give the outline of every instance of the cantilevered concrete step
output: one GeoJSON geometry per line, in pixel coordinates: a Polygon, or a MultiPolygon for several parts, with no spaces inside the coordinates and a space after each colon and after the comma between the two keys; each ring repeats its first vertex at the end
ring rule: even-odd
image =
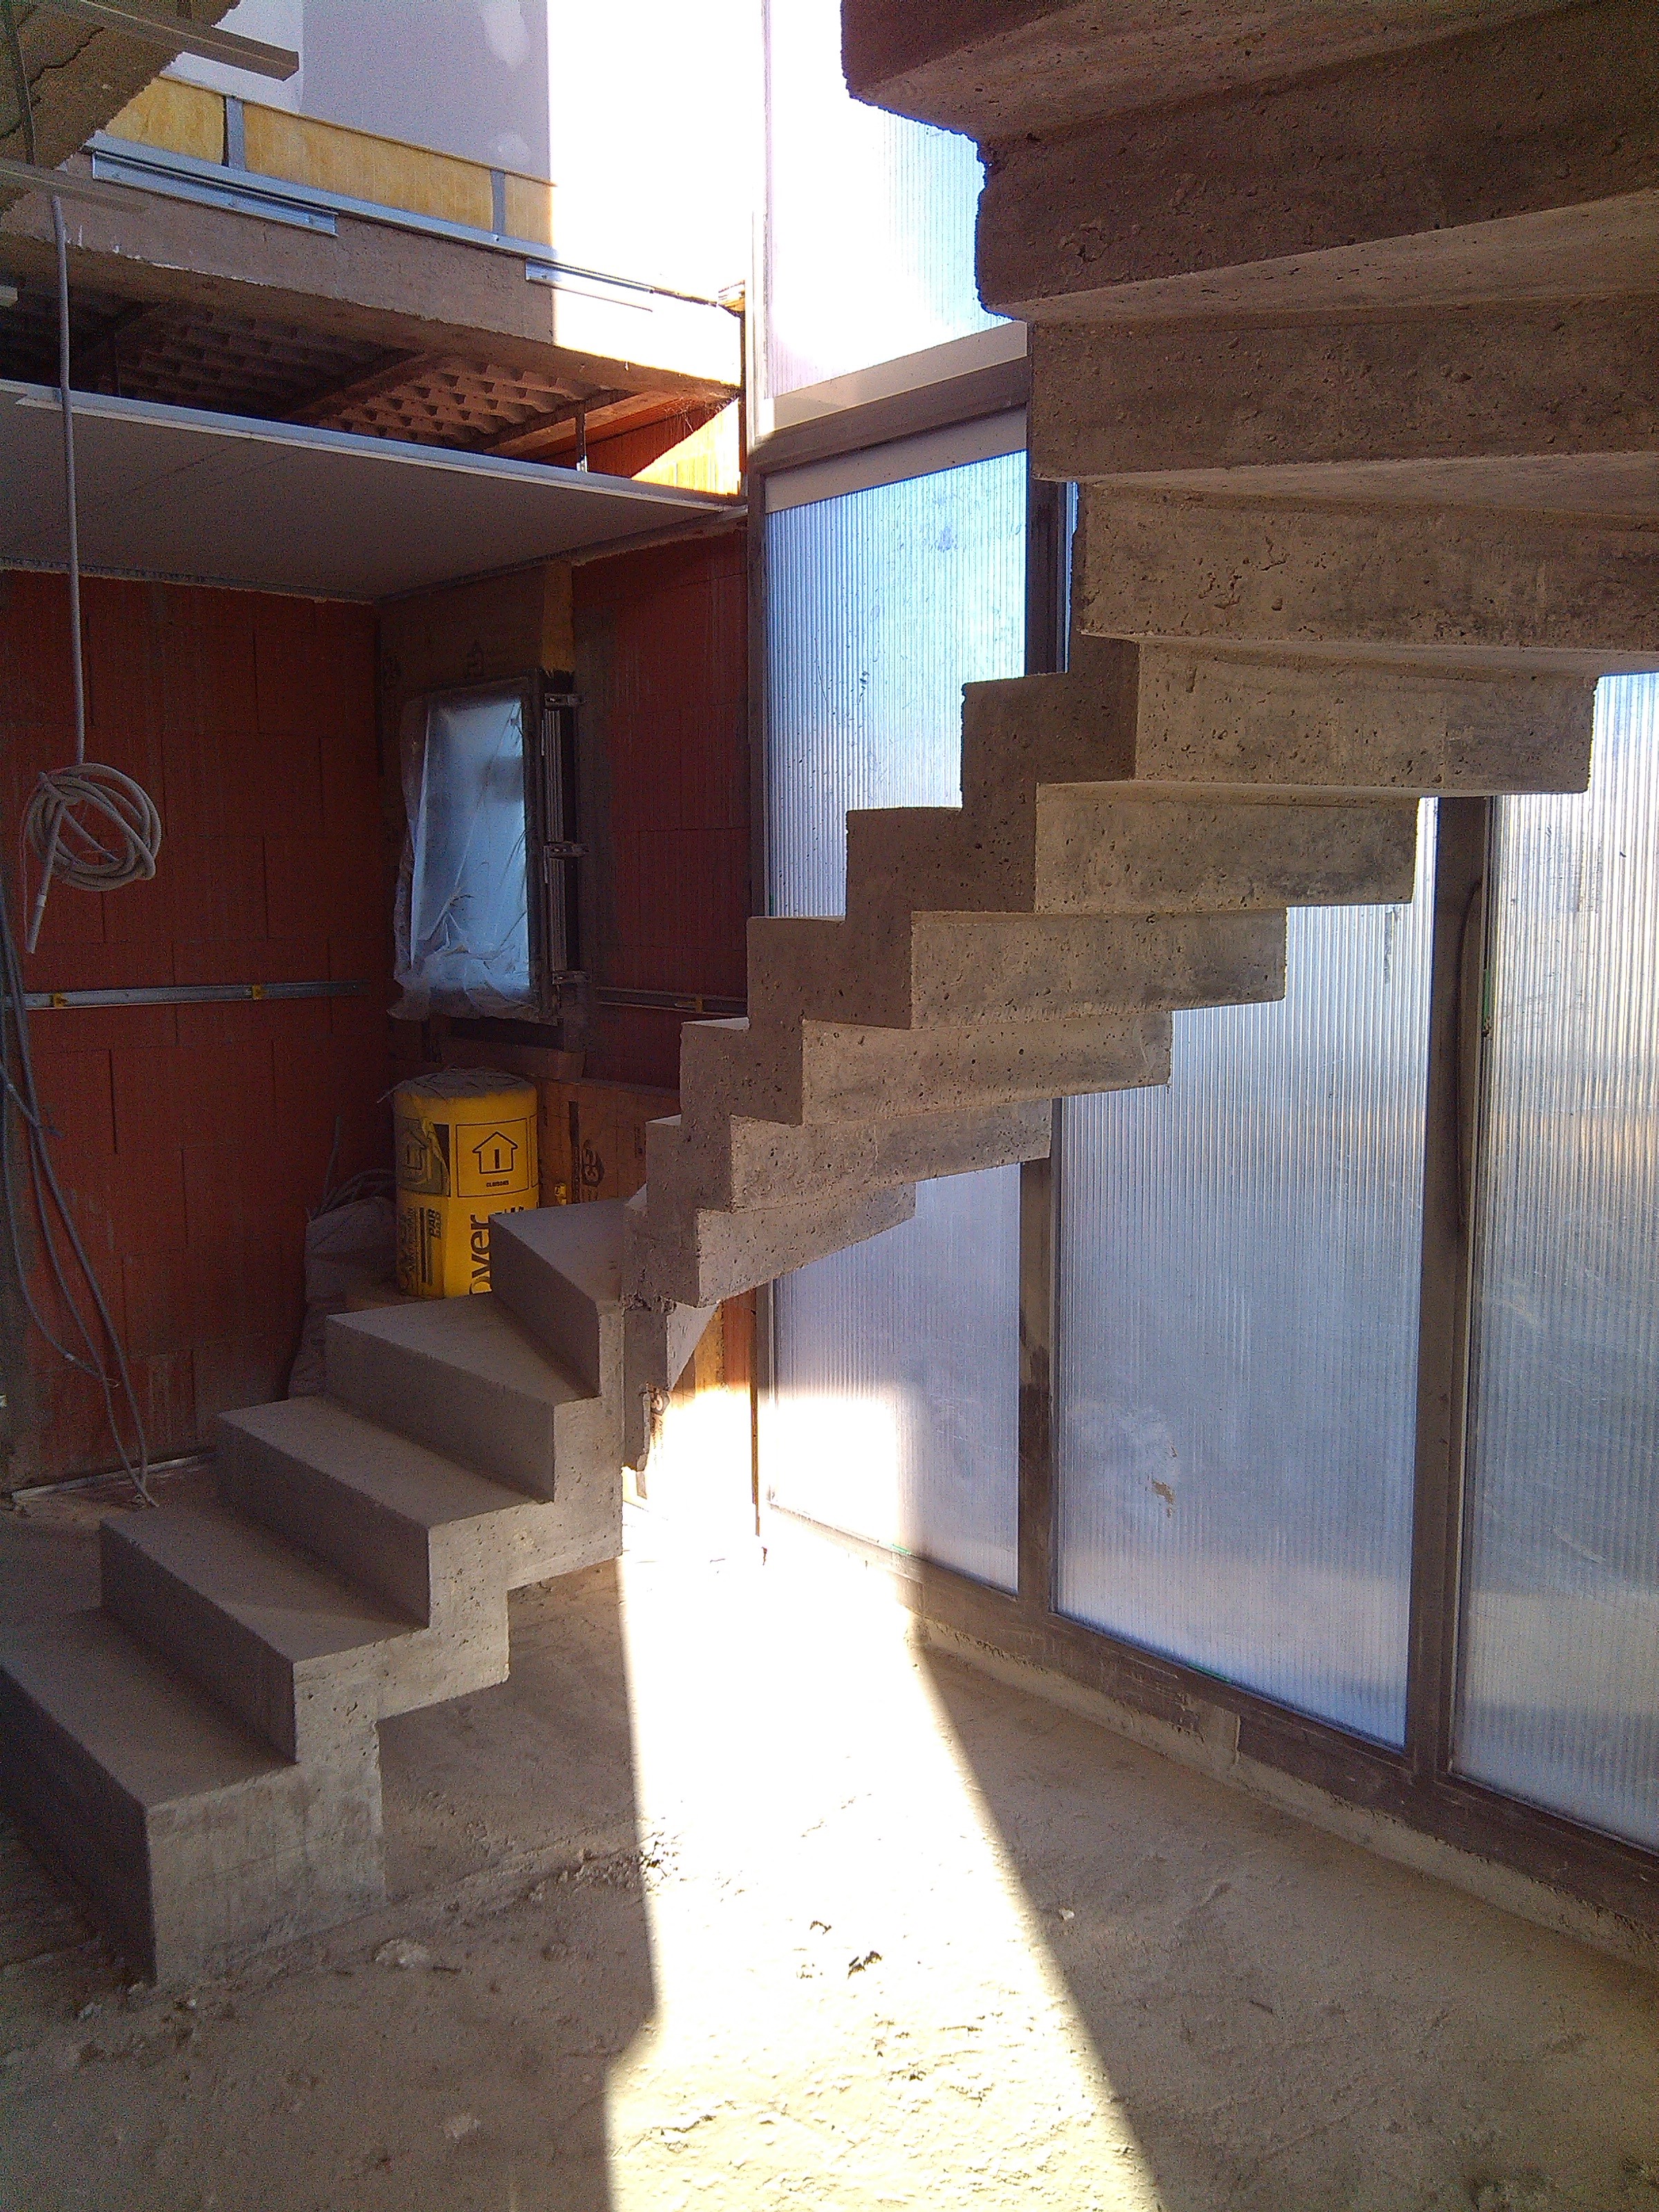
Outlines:
{"type": "Polygon", "coordinates": [[[688,1024],[682,1032],[683,1120],[700,1136],[728,1115],[777,1121],[848,1123],[904,1118],[927,1109],[957,1113],[988,1106],[1166,1081],[1171,1029],[1170,1016],[1152,1012],[1054,1022],[1039,1017],[914,1030],[804,1022],[794,1033],[753,1031],[745,1021],[688,1024]]]}
{"type": "Polygon", "coordinates": [[[649,1124],[647,1130],[647,1184],[653,1206],[693,1205],[719,1209],[812,1204],[856,1187],[887,1187],[1048,1157],[1050,1140],[1051,1107],[1047,1098],[961,1114],[928,1113],[863,1124],[787,1124],[741,1117],[717,1118],[703,1129],[693,1129],[678,1116],[649,1124]]]}
{"type": "Polygon", "coordinates": [[[297,1760],[324,1759],[381,1717],[505,1679],[507,1668],[506,1599],[499,1591],[447,1632],[422,1626],[318,1564],[273,1532],[222,1506],[202,1506],[112,1516],[100,1529],[102,1607],[143,1642],[185,1672],[283,1754],[297,1760]]]}
{"type": "Polygon", "coordinates": [[[606,1388],[610,1364],[617,1358],[622,1293],[622,1201],[591,1201],[574,1206],[532,1210],[495,1217],[490,1226],[491,1282],[495,1297],[561,1367],[594,1395],[606,1388]]]}
{"type": "Polygon", "coordinates": [[[838,1194],[775,1205],[711,1210],[665,1188],[653,1195],[639,1256],[639,1284],[646,1295],[696,1310],[710,1310],[726,1298],[897,1226],[915,1214],[915,1187],[908,1183],[872,1188],[849,1182],[838,1194]]]}
{"type": "Polygon", "coordinates": [[[1594,677],[1551,669],[1389,663],[1198,650],[1148,644],[1138,647],[1137,774],[1150,780],[1401,789],[1437,796],[1583,790],[1589,779],[1595,692],[1594,677]]]}
{"type": "Polygon", "coordinates": [[[1386,473],[1297,471],[1283,489],[1196,497],[1191,489],[1084,488],[1084,550],[1073,606],[1081,628],[1100,637],[1379,661],[1489,663],[1495,656],[1527,655],[1515,665],[1596,673],[1659,665],[1659,537],[1641,502],[1659,507],[1659,465],[1649,464],[1615,512],[1585,514],[1582,463],[1571,454],[1537,458],[1528,472],[1537,507],[1521,507],[1489,490],[1486,464],[1446,465],[1435,505],[1422,493],[1399,504],[1388,501],[1386,473]]]}
{"type": "Polygon", "coordinates": [[[1298,904],[1393,902],[1411,896],[1417,820],[1416,800],[1385,793],[1137,781],[1044,787],[1034,794],[1028,816],[988,825],[941,808],[872,810],[848,815],[848,908],[849,915],[965,911],[1094,915],[1269,911],[1298,904]]]}
{"type": "Polygon", "coordinates": [[[1271,912],[1243,915],[1121,915],[1057,917],[1023,915],[913,914],[884,927],[859,920],[758,918],[749,924],[749,1009],[756,1028],[778,1027],[803,1018],[907,1029],[1037,1015],[1061,1018],[1258,1001],[1283,995],[1286,917],[1271,912]]]}
{"type": "Polygon", "coordinates": [[[547,1505],[400,1437],[324,1397],[304,1397],[223,1415],[220,1420],[216,1474],[223,1502],[323,1559],[412,1620],[442,1627],[488,1593],[496,1595],[558,1571],[555,1511],[547,1505]]]}
{"type": "MultiPolygon", "coordinates": [[[[1123,779],[1380,790],[1448,795],[1582,788],[1588,777],[1594,677],[1539,665],[1522,654],[1491,661],[1367,659],[1364,647],[1341,657],[1197,641],[1179,646],[1112,639],[1078,639],[1067,672],[966,686],[964,699],[964,787],[969,807],[1026,781],[1034,751],[1054,763],[1117,752],[1123,779]]],[[[1267,516],[1259,559],[1273,564],[1273,519],[1267,516]]],[[[1075,772],[1044,774],[1042,782],[1070,783],[1100,779],[1075,772]]]]}
{"type": "Polygon", "coordinates": [[[1290,906],[1408,902],[1414,888],[1419,800],[1332,789],[1286,792],[1275,787],[1136,781],[1119,785],[1059,786],[1038,793],[1036,903],[1044,912],[1275,910],[1290,906]]]}
{"type": "MultiPolygon", "coordinates": [[[[1368,312],[1640,295],[1651,280],[1639,224],[1659,149],[1659,64],[1644,0],[1606,0],[1568,9],[1487,5],[1401,9],[1284,9],[1264,35],[1243,37],[1237,9],[1115,8],[1103,35],[1099,10],[1011,3],[973,10],[971,31],[1000,55],[986,71],[966,59],[961,9],[911,11],[934,62],[907,70],[905,111],[972,134],[994,151],[980,210],[977,265],[985,304],[1024,320],[1180,322],[1368,312]],[[1112,71],[1106,57],[1138,50],[1139,60],[1112,71]]],[[[868,82],[878,99],[895,80],[878,67],[868,82]]],[[[891,15],[878,0],[857,0],[853,14],[891,15]]]]}
{"type": "Polygon", "coordinates": [[[0,1652],[0,1777],[10,1809],[92,1897],[124,1948],[160,1978],[201,1971],[252,1944],[289,1939],[371,1910],[384,1896],[378,1756],[372,1730],[359,1731],[325,1765],[307,1770],[289,1762],[104,1613],[83,1613],[0,1652]]]}
{"type": "Polygon", "coordinates": [[[491,1294],[428,1301],[331,1318],[326,1337],[328,1395],[371,1420],[532,1497],[554,1498],[560,1444],[568,1432],[573,1449],[580,1449],[591,1394],[560,1371],[491,1294]]]}

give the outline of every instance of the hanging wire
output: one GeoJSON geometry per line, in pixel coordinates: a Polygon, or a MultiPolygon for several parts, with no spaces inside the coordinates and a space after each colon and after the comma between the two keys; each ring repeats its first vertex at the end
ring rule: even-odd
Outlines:
{"type": "MultiPolygon", "coordinates": [[[[152,1505],[148,1438],[125,1351],[55,1170],[33,1071],[22,969],[12,924],[9,887],[0,870],[0,1193],[13,1271],[29,1317],[46,1342],[71,1368],[98,1384],[119,1463],[143,1502],[152,1505]],[[34,1298],[18,1214],[18,1184],[25,1163],[45,1255],[79,1352],[58,1340],[34,1298]],[[59,1228],[89,1294],[95,1322],[113,1357],[113,1376],[100,1352],[97,1334],[70,1287],[58,1244],[59,1228]],[[117,1389],[125,1401],[135,1442],[129,1446],[118,1414],[117,1389]],[[25,1159],[19,1160],[15,1131],[21,1122],[25,1159]]],[[[45,869],[27,944],[33,951],[52,877],[100,890],[153,875],[161,832],[159,815],[145,793],[122,772],[85,760],[85,711],[78,538],[71,406],[66,238],[60,199],[52,198],[58,263],[60,393],[69,529],[69,560],[76,738],[75,767],[42,776],[25,812],[23,830],[45,869]],[[105,826],[88,830],[78,810],[89,810],[105,826]]],[[[13,71],[28,161],[38,167],[33,107],[10,0],[0,0],[0,19],[13,71]]]]}
{"type": "MultiPolygon", "coordinates": [[[[70,335],[66,230],[60,198],[51,197],[57,264],[59,393],[67,528],[75,740],[74,765],[41,774],[24,811],[20,838],[41,863],[41,878],[30,916],[25,950],[31,955],[36,950],[50,888],[55,877],[78,889],[106,891],[154,877],[161,835],[160,811],[135,781],[112,766],[86,761],[86,713],[74,422],[70,376],[70,335]]],[[[31,94],[10,0],[0,1],[28,161],[38,167],[38,149],[31,94]]]]}

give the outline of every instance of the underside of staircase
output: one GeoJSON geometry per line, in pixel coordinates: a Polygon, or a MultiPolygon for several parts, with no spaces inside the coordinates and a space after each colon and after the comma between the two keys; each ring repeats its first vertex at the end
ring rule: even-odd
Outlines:
{"type": "Polygon", "coordinates": [[[883,810],[848,817],[846,918],[750,923],[748,1020],[685,1027],[679,1118],[653,1125],[639,1199],[501,1218],[492,1229],[492,1296],[331,1322],[326,1396],[227,1417],[216,1509],[127,1515],[104,1529],[102,1607],[0,1658],[7,1793],[33,1832],[94,1894],[122,1940],[161,1973],[362,1911],[381,1893],[376,1721],[502,1678],[508,1589],[610,1556],[618,1547],[621,1469],[648,1451],[652,1415],[720,1301],[902,1221],[920,1180],[1044,1156],[1054,1097],[1165,1081],[1176,1012],[1281,994],[1288,908],[1410,899],[1420,798],[1583,788],[1597,676],[1659,663],[1659,45],[1646,4],[1163,8],[984,0],[970,8],[846,0],[848,79],[862,96],[977,137],[988,163],[978,248],[985,300],[1031,325],[1033,460],[1040,474],[1082,484],[1069,670],[966,690],[961,808],[883,810]]]}

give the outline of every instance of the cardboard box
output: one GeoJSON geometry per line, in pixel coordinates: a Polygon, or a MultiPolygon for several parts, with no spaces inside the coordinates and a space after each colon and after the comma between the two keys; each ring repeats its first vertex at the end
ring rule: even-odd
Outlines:
{"type": "Polygon", "coordinates": [[[594,1081],[546,1081],[539,1084],[540,1196],[543,1206],[633,1197],[646,1179],[646,1127],[651,1121],[674,1116],[678,1111],[678,1094],[669,1090],[594,1081]]]}

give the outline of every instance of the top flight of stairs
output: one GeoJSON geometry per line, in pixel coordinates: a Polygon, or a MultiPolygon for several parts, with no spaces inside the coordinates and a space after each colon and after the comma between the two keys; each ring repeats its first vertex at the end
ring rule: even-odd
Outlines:
{"type": "Polygon", "coordinates": [[[1164,0],[981,0],[971,9],[845,0],[848,78],[857,94],[976,137],[987,159],[978,240],[981,295],[1030,325],[1033,465],[1082,487],[1069,672],[967,688],[960,809],[888,809],[848,817],[846,918],[751,922],[748,1021],[684,1027],[679,1117],[648,1131],[647,1188],[635,1201],[502,1217],[491,1229],[492,1296],[330,1322],[328,1398],[228,1417],[217,1510],[125,1516],[105,1531],[102,1608],[0,1658],[0,1774],[29,1828],[94,1892],[123,1940],[165,1973],[362,1910],[380,1895],[377,1718],[501,1678],[507,1589],[616,1551],[622,1468],[648,1452],[652,1417],[720,1300],[902,1221],[919,1180],[1043,1156],[1054,1097],[1166,1080],[1175,1012],[1281,994],[1288,907],[1409,899],[1419,798],[1583,789],[1598,674],[1659,665],[1659,61],[1650,0],[1258,9],[1229,0],[1171,11],[1164,0]]]}
{"type": "Polygon", "coordinates": [[[101,1525],[100,1607],[0,1648],[0,1774],[9,1809],[91,1899],[122,1949],[163,1980],[214,1968],[253,1945],[297,1936],[372,1909],[384,1899],[377,1722],[505,1680],[508,1590],[614,1557],[620,1547],[618,1207],[574,1208],[557,1261],[497,1235],[493,1293],[331,1318],[325,1393],[227,1415],[220,1422],[216,1503],[121,1513],[101,1525]]]}

